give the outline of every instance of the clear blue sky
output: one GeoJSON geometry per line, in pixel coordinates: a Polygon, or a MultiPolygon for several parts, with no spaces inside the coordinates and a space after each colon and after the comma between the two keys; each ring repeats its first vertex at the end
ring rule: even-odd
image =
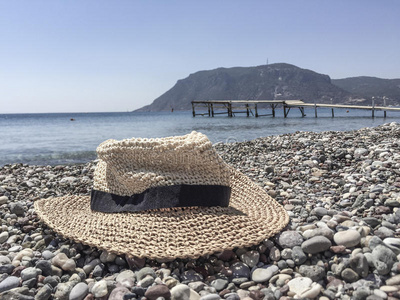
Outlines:
{"type": "Polygon", "coordinates": [[[177,81],[197,71],[220,67],[253,66],[269,63],[285,62],[331,76],[335,79],[362,75],[386,78],[400,78],[400,0],[368,0],[247,1],[182,1],[119,1],[88,0],[82,1],[38,1],[0,0],[0,113],[124,111],[135,109],[150,103],[173,86],[177,81]]]}

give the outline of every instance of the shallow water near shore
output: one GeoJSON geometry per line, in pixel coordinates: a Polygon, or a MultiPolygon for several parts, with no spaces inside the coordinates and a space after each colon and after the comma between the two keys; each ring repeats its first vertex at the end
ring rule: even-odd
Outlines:
{"type": "MultiPolygon", "coordinates": [[[[0,165],[15,163],[26,163],[40,165],[50,165],[70,163],[84,163],[96,158],[95,148],[103,141],[109,139],[121,139],[135,137],[152,138],[187,134],[194,130],[206,134],[213,143],[251,140],[259,137],[303,131],[337,131],[352,130],[367,127],[372,127],[387,123],[400,121],[400,114],[388,111],[387,118],[383,118],[383,112],[379,111],[375,112],[375,118],[371,117],[371,111],[335,109],[335,117],[331,118],[331,109],[318,109],[318,118],[315,118],[313,109],[309,107],[306,111],[306,117],[302,118],[298,109],[291,109],[288,117],[284,119],[282,109],[278,109],[275,118],[269,116],[256,118],[239,115],[233,118],[218,116],[211,118],[207,116],[197,116],[193,118],[190,111],[179,112],[137,113],[128,112],[114,113],[65,113],[43,114],[6,114],[0,115],[0,165]]],[[[259,113],[271,113],[269,111],[259,113]]]]}

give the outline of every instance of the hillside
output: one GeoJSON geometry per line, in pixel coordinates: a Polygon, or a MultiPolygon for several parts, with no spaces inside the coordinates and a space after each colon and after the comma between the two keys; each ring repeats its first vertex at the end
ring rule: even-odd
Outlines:
{"type": "Polygon", "coordinates": [[[372,97],[375,97],[376,101],[376,104],[383,104],[383,97],[385,96],[387,99],[387,105],[400,105],[400,79],[384,79],[373,77],[361,76],[359,77],[354,77],[342,79],[332,80],[332,83],[354,95],[360,98],[364,98],[366,102],[370,103],[372,97]]]}
{"type": "Polygon", "coordinates": [[[171,89],[153,101],[153,103],[142,108],[138,111],[159,111],[175,109],[176,110],[184,110],[191,109],[191,101],[196,100],[224,100],[233,99],[248,100],[265,99],[269,100],[274,99],[301,99],[306,102],[330,103],[332,98],[333,103],[340,103],[349,102],[352,97],[351,93],[342,89],[336,85],[332,84],[329,76],[317,73],[310,70],[300,68],[289,64],[280,63],[278,64],[265,65],[254,67],[245,67],[221,68],[205,71],[200,71],[190,75],[186,78],[178,81],[171,89]]]}

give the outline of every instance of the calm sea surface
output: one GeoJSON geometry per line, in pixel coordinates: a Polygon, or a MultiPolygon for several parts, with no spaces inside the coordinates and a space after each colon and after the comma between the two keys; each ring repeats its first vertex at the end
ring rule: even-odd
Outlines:
{"type": "Polygon", "coordinates": [[[213,118],[198,116],[192,117],[191,112],[131,113],[127,112],[119,113],[73,113],[51,114],[0,114],[0,165],[15,163],[25,163],[41,165],[69,163],[82,163],[96,158],[95,148],[103,141],[111,138],[120,139],[135,137],[141,137],[148,138],[187,134],[194,130],[206,134],[213,143],[220,142],[231,142],[249,140],[264,136],[275,135],[300,131],[326,131],[331,130],[340,131],[358,129],[364,127],[371,127],[390,122],[400,122],[400,114],[396,112],[388,112],[388,117],[383,119],[383,112],[377,111],[373,120],[370,111],[346,110],[335,109],[335,118],[331,118],[331,109],[318,109],[318,118],[314,118],[314,109],[306,109],[307,116],[303,118],[298,110],[292,109],[287,119],[283,118],[282,109],[278,109],[276,117],[259,117],[259,118],[240,116],[229,118],[225,116],[218,116],[213,118]],[[72,117],[76,121],[69,121],[72,117]]]}

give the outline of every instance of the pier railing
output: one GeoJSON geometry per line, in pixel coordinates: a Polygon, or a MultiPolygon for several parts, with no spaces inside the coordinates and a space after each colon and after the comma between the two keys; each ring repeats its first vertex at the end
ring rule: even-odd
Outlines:
{"type": "Polygon", "coordinates": [[[226,115],[229,117],[233,117],[237,114],[246,114],[247,117],[253,116],[257,117],[266,116],[270,116],[275,117],[276,108],[280,105],[283,109],[285,119],[292,108],[298,108],[304,118],[305,114],[304,109],[306,107],[314,107],[316,118],[318,115],[317,108],[322,107],[327,108],[331,108],[332,113],[332,117],[334,117],[334,108],[343,109],[353,109],[370,110],[373,118],[375,115],[375,111],[384,111],[384,117],[386,117],[386,111],[400,111],[400,108],[396,107],[380,106],[375,106],[374,101],[373,101],[372,106],[348,105],[336,104],[329,104],[307,103],[301,100],[196,100],[191,102],[192,104],[192,113],[194,117],[199,115],[213,117],[216,115],[226,115]],[[271,113],[265,114],[259,114],[260,105],[266,106],[271,108],[271,113]],[[196,112],[196,108],[206,108],[206,112],[202,112],[200,113],[196,112]]]}

